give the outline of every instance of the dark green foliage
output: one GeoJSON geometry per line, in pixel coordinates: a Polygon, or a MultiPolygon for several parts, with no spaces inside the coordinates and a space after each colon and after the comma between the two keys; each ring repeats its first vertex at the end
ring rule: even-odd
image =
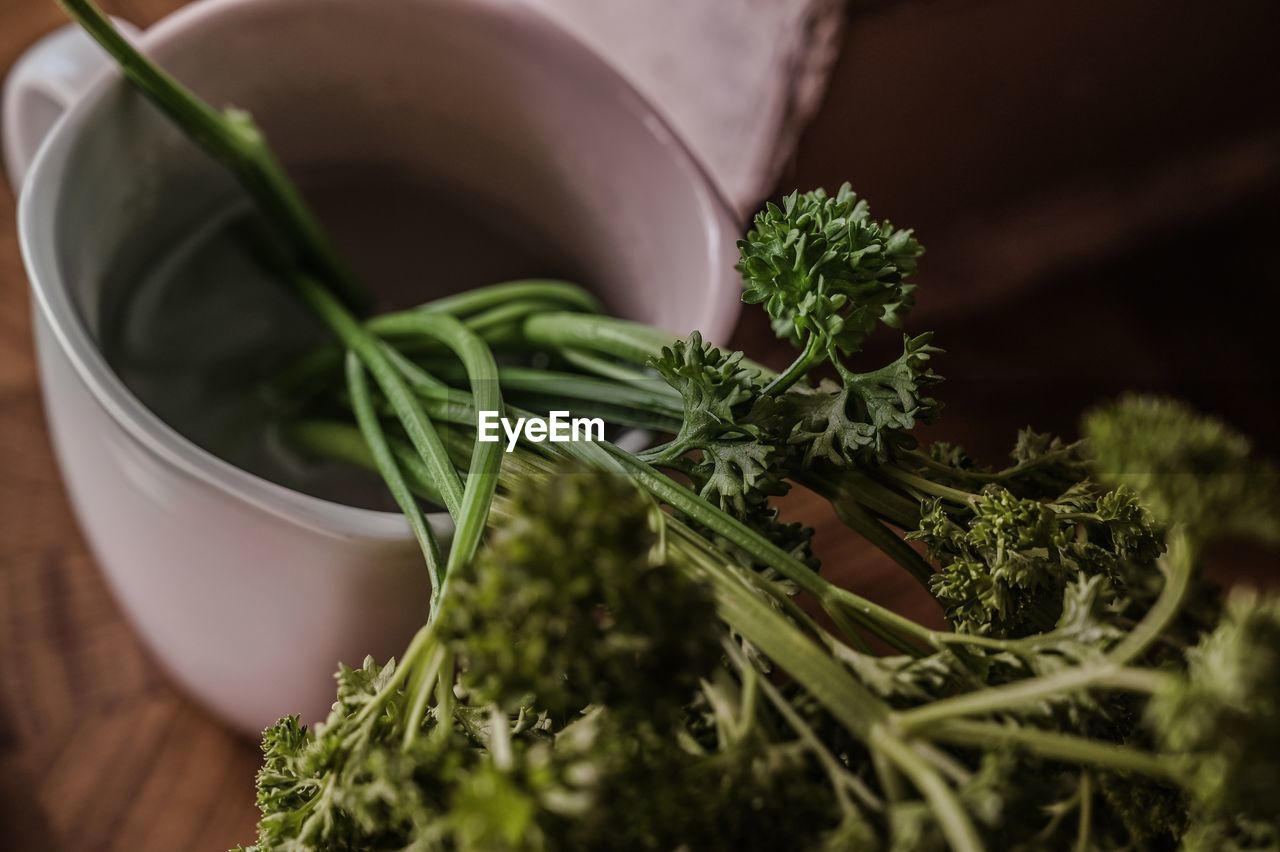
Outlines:
{"type": "Polygon", "coordinates": [[[1255,820],[1275,819],[1280,777],[1280,599],[1259,597],[1242,591],[1229,598],[1221,624],[1187,654],[1187,678],[1172,681],[1150,702],[1149,717],[1164,748],[1187,758],[1188,788],[1203,816],[1211,820],[1240,816],[1255,820]]]}
{"type": "Polygon", "coordinates": [[[657,558],[656,538],[649,526],[653,505],[626,480],[570,468],[540,488],[517,489],[510,502],[513,513],[466,575],[456,577],[436,635],[410,652],[408,677],[397,680],[396,664],[339,670],[338,699],[326,724],[309,733],[291,716],[264,732],[264,763],[258,779],[261,849],[387,849],[530,850],[576,848],[663,849],[678,843],[677,825],[667,817],[686,813],[696,761],[670,735],[685,705],[720,659],[720,629],[706,591],[657,558]],[[410,712],[416,680],[440,663],[446,649],[457,653],[468,700],[444,722],[429,713],[417,727],[410,712]],[[583,718],[575,712],[590,704],[601,708],[583,718]],[[539,710],[564,719],[559,726],[539,710]]]}
{"type": "Polygon", "coordinates": [[[1193,822],[1182,839],[1182,852],[1275,852],[1280,849],[1280,818],[1258,820],[1238,817],[1213,821],[1193,822]]]}
{"type": "MultiPolygon", "coordinates": [[[[485,549],[453,576],[433,635],[396,668],[341,670],[338,703],[328,724],[308,734],[289,718],[267,733],[259,793],[262,849],[624,850],[941,849],[955,841],[955,827],[910,784],[892,791],[868,744],[824,702],[788,681],[795,671],[777,663],[715,604],[701,580],[708,559],[730,567],[803,646],[832,658],[891,720],[986,692],[1110,669],[1110,658],[1158,607],[1169,582],[1164,522],[1191,524],[1202,537],[1221,531],[1265,532],[1266,476],[1241,485],[1242,446],[1188,412],[1124,404],[1094,417],[1087,445],[1023,429],[1004,470],[981,468],[951,444],[916,453],[912,430],[937,415],[931,335],[905,336],[903,356],[881,369],[856,373],[843,362],[879,321],[894,322],[911,295],[898,273],[915,266],[909,239],[876,224],[844,236],[831,223],[864,208],[819,194],[793,198],[766,240],[744,251],[748,295],[766,302],[784,333],[821,342],[819,357],[782,383],[692,334],[649,362],[682,399],[683,417],[673,440],[643,457],[686,476],[704,503],[677,516],[703,538],[696,570],[672,560],[669,516],[630,482],[576,468],[561,469],[513,488],[485,549]],[[787,597],[813,585],[794,566],[739,543],[709,514],[721,509],[812,569],[812,529],[782,522],[769,499],[786,491],[791,477],[806,478],[902,525],[902,504],[921,504],[919,525],[908,537],[923,542],[935,573],[922,575],[960,636],[910,633],[898,656],[880,656],[842,643],[787,597]],[[1165,473],[1106,475],[1113,457],[1179,469],[1195,457],[1195,476],[1171,489],[1165,473]],[[819,275],[806,284],[777,264],[786,252],[809,260],[811,228],[820,228],[819,275]],[[800,375],[824,357],[839,379],[811,386],[800,375]],[[876,231],[884,246],[847,251],[830,245],[876,231]],[[772,678],[777,695],[763,698],[760,677],[772,678]],[[777,236],[786,216],[797,237],[777,236]]],[[[976,714],[1003,736],[957,746],[924,726],[901,739],[939,775],[983,844],[1008,849],[1143,848],[1272,848],[1276,835],[1264,807],[1276,773],[1270,656],[1253,654],[1263,680],[1249,680],[1240,651],[1192,651],[1188,678],[1179,677],[1184,644],[1218,619],[1212,595],[1198,585],[1139,658],[1174,672],[1150,710],[1158,734],[1142,728],[1146,694],[1067,686],[976,714]],[[1151,774],[1108,770],[1086,747],[1102,746],[1150,760],[1151,774]],[[1069,756],[1036,756],[1041,735],[1069,756]],[[1161,768],[1168,759],[1187,769],[1174,785],[1161,768]]],[[[1275,613],[1230,617],[1203,647],[1276,647],[1275,613]]]]}
{"type": "Polygon", "coordinates": [[[895,449],[914,447],[914,441],[907,433],[919,422],[930,422],[941,408],[937,401],[924,395],[924,390],[942,380],[929,367],[930,357],[942,351],[930,345],[931,334],[904,338],[904,354],[890,364],[870,373],[854,373],[838,364],[842,385],[823,380],[816,390],[801,388],[788,393],[781,402],[787,409],[788,420],[794,423],[787,440],[801,451],[804,465],[822,460],[839,466],[887,461],[895,449]]]}
{"type": "Polygon", "coordinates": [[[785,522],[780,520],[777,509],[768,508],[747,519],[753,527],[779,548],[815,571],[819,570],[820,564],[812,549],[815,532],[813,528],[798,522],[785,522]]]}
{"type": "Polygon", "coordinates": [[[923,390],[943,380],[931,369],[930,362],[934,355],[941,354],[942,350],[931,345],[933,333],[926,333],[914,337],[903,335],[903,354],[889,365],[868,373],[853,373],[841,369],[841,375],[845,385],[853,390],[860,400],[863,417],[878,434],[891,430],[904,432],[913,428],[917,422],[930,422],[940,410],[939,403],[923,395],[923,390]]]}
{"type": "Polygon", "coordinates": [[[696,331],[685,341],[677,341],[663,350],[661,357],[649,363],[683,398],[684,414],[681,429],[670,443],[652,456],[655,461],[682,467],[696,484],[701,497],[740,518],[762,509],[768,498],[786,493],[785,473],[786,453],[778,437],[769,431],[777,425],[770,400],[760,398],[761,385],[755,372],[742,366],[742,352],[726,353],[704,342],[696,331]]]}
{"type": "Polygon", "coordinates": [[[409,749],[401,751],[397,728],[404,707],[393,700],[376,717],[356,722],[355,710],[378,700],[380,690],[394,671],[394,666],[380,667],[367,659],[362,669],[339,672],[340,694],[327,722],[311,732],[299,727],[297,717],[287,717],[263,733],[264,764],[258,775],[259,837],[255,850],[348,849],[394,849],[402,847],[420,826],[438,819],[448,804],[446,792],[450,777],[474,761],[468,749],[460,749],[439,738],[420,739],[409,749]],[[344,746],[353,739],[359,746],[354,752],[344,746]]]}
{"type": "Polygon", "coordinates": [[[730,432],[749,432],[754,431],[740,424],[741,406],[754,400],[760,388],[757,373],[741,365],[743,354],[739,352],[726,353],[704,341],[696,330],[685,340],[678,340],[662,350],[662,356],[649,362],[671,387],[680,393],[685,408],[681,427],[672,444],[679,446],[697,446],[730,432]]]}
{"type": "MultiPolygon", "coordinates": [[[[1080,478],[1051,500],[1016,496],[1014,486],[1024,493],[1038,492],[1081,464],[1077,447],[1024,429],[1012,454],[1017,465],[1004,473],[986,476],[996,480],[958,505],[953,498],[926,500],[918,528],[907,537],[925,542],[930,556],[941,564],[929,585],[958,631],[1002,637],[1017,637],[1048,631],[1062,614],[1064,590],[1079,579],[1096,576],[1107,578],[1108,600],[1125,593],[1138,600],[1149,600],[1159,589],[1155,560],[1163,551],[1163,530],[1132,492],[1123,487],[1105,491],[1080,478]]],[[[964,461],[963,455],[949,446],[932,458],[964,461]]],[[[958,472],[955,481],[962,481],[965,468],[951,464],[958,472]]]]}
{"type": "Polygon", "coordinates": [[[1098,786],[1110,817],[1114,817],[1115,825],[1110,828],[1117,846],[1134,844],[1139,848],[1170,848],[1187,830],[1188,804],[1186,794],[1175,785],[1155,781],[1134,773],[1101,772],[1097,774],[1098,786]]]}
{"type": "Polygon", "coordinates": [[[735,852],[739,850],[790,850],[802,852],[813,849],[824,835],[838,828],[831,792],[808,758],[789,748],[748,740],[693,766],[688,779],[691,789],[701,790],[698,811],[684,810],[679,819],[684,825],[683,840],[689,849],[711,852],[735,852]]]}
{"type": "Polygon", "coordinates": [[[1050,629],[1060,616],[1062,594],[1073,568],[1063,558],[1070,525],[1060,525],[1053,510],[1043,502],[1015,498],[1006,488],[992,485],[973,498],[967,517],[958,522],[940,500],[931,501],[922,517],[920,528],[910,536],[926,543],[931,557],[942,562],[942,569],[932,578],[931,587],[958,631],[1011,638],[1050,629]]]}
{"type": "Polygon", "coordinates": [[[1060,494],[1089,477],[1088,457],[1080,442],[1068,443],[1048,433],[1039,433],[1028,427],[1019,431],[1014,448],[1009,454],[1014,466],[1001,473],[1001,483],[1020,496],[1047,498],[1060,494]]]}
{"type": "Polygon", "coordinates": [[[467,572],[453,578],[450,601],[441,615],[441,631],[462,665],[462,683],[480,699],[513,711],[531,699],[540,708],[559,715],[595,703],[631,712],[655,713],[682,706],[719,657],[719,638],[711,598],[702,588],[660,561],[651,525],[652,503],[627,480],[570,468],[539,488],[518,489],[512,496],[510,520],[494,533],[490,545],[467,572]]]}
{"type": "MultiPolygon", "coordinates": [[[[332,717],[309,733],[290,717],[266,732],[258,792],[261,850],[620,850],[924,850],[966,845],[968,831],[990,849],[1071,849],[1274,848],[1277,839],[1269,795],[1280,783],[1276,760],[1276,607],[1237,608],[1185,663],[1183,647],[1219,619],[1213,597],[1164,539],[1241,531],[1274,538],[1275,473],[1246,461],[1248,442],[1170,402],[1127,401],[1091,415],[1082,444],[1023,429],[1004,470],[980,467],[952,444],[917,452],[913,431],[937,416],[932,335],[903,336],[903,355],[877,370],[847,364],[878,324],[897,325],[910,305],[918,245],[908,233],[871,219],[846,187],[834,199],[815,191],[766,210],[742,247],[746,300],[763,303],[779,333],[805,349],[778,377],[693,335],[654,357],[651,332],[584,362],[564,350],[528,353],[535,363],[585,365],[597,373],[578,395],[653,368],[681,398],[616,389],[611,406],[655,404],[677,427],[670,442],[639,457],[685,478],[702,501],[653,490],[679,511],[673,516],[628,480],[563,464],[557,449],[512,457],[522,475],[508,484],[485,548],[450,574],[439,613],[396,665],[342,669],[332,717]],[[794,479],[847,505],[841,517],[913,571],[943,606],[958,635],[923,629],[778,557],[765,541],[816,571],[811,528],[783,522],[771,503],[794,479]],[[891,524],[925,545],[929,561],[893,548],[891,524]],[[804,375],[821,366],[837,378],[812,385],[804,375]],[[891,644],[895,656],[873,654],[867,638],[891,644]],[[745,539],[722,512],[754,531],[745,539]]],[[[432,416],[458,417],[428,390],[432,416]]]]}
{"type": "Polygon", "coordinates": [[[967,678],[966,666],[953,651],[945,650],[923,657],[903,655],[880,656],[850,651],[842,652],[841,658],[874,693],[897,707],[917,706],[953,693],[967,678]]]}
{"type": "Polygon", "coordinates": [[[1280,469],[1251,455],[1250,441],[1219,420],[1201,414],[1175,400],[1144,396],[1129,396],[1087,414],[1083,426],[1099,479],[1127,486],[1139,494],[1144,504],[1163,521],[1185,524],[1200,538],[1224,534],[1243,534],[1271,542],[1280,542],[1280,469]]]}
{"type": "Polygon", "coordinates": [[[700,464],[692,471],[692,477],[700,484],[699,493],[702,498],[737,517],[742,517],[762,506],[769,497],[783,495],[790,489],[779,474],[786,457],[783,451],[772,445],[749,439],[730,442],[719,442],[705,446],[700,464]]]}
{"type": "Polygon", "coordinates": [[[1091,473],[1090,459],[1082,442],[1066,443],[1061,438],[1045,433],[1040,433],[1028,427],[1018,431],[1015,445],[1010,454],[1012,465],[998,470],[977,465],[961,447],[942,441],[932,443],[925,449],[923,460],[916,465],[920,472],[945,484],[968,487],[991,483],[1000,484],[1018,497],[1038,499],[1053,499],[1088,479],[1091,473]]]}
{"type": "MultiPolygon", "coordinates": [[[[958,793],[964,805],[973,816],[981,838],[991,850],[1039,850],[1070,847],[1058,835],[1070,833],[1052,831],[1050,809],[1056,807],[1072,808],[1071,797],[1078,780],[1076,773],[1058,771],[1037,761],[1029,761],[1010,751],[994,750],[981,755],[968,780],[960,786],[958,793]]],[[[942,852],[949,848],[932,812],[916,802],[894,807],[890,815],[894,839],[891,849],[905,852],[942,852]]]]}
{"type": "Polygon", "coordinates": [[[905,280],[915,270],[922,248],[909,231],[896,229],[889,223],[870,219],[869,208],[845,183],[833,198],[820,189],[803,194],[791,193],[780,206],[770,203],[757,215],[746,239],[739,242],[745,302],[762,305],[771,317],[777,336],[800,343],[810,335],[818,335],[829,347],[845,353],[856,351],[879,322],[896,327],[914,302],[913,286],[905,280]]]}

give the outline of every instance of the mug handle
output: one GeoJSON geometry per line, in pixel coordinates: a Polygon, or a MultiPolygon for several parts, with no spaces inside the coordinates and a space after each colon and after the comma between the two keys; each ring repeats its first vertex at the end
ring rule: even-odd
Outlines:
{"type": "MultiPolygon", "coordinates": [[[[18,195],[24,177],[42,143],[61,116],[87,87],[97,73],[110,64],[110,58],[77,24],[67,24],[47,34],[26,50],[9,72],[4,88],[2,122],[4,161],[11,188],[18,195]]],[[[141,32],[129,22],[113,19],[127,38],[136,38],[141,32]]]]}

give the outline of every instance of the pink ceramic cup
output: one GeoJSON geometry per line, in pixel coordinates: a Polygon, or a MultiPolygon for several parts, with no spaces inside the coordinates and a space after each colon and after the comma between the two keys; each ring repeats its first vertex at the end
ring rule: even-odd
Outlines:
{"type": "MultiPolygon", "coordinates": [[[[256,731],[285,713],[321,718],[332,699],[335,664],[397,654],[424,616],[426,586],[421,563],[402,517],[330,503],[277,486],[208,454],[163,423],[127,390],[99,353],[99,296],[105,267],[116,255],[177,238],[198,224],[209,196],[236,191],[226,175],[153,111],[78,33],[62,30],[35,46],[9,76],[4,103],[5,160],[20,194],[19,234],[34,296],[39,365],[54,446],[79,520],[118,599],[157,658],[181,685],[214,712],[245,731],[256,731]]],[[[350,162],[381,164],[473,189],[522,220],[537,220],[618,313],[683,333],[697,327],[712,339],[728,337],[737,314],[733,217],[698,164],[656,111],[604,61],[526,6],[511,0],[206,0],[190,5],[140,36],[140,46],[211,102],[247,108],[259,119],[289,170],[333,169],[350,162]]]]}

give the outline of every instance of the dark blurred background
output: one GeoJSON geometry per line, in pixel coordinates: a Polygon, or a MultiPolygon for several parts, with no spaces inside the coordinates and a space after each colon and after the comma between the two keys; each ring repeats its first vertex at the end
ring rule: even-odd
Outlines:
{"type": "MultiPolygon", "coordinates": [[[[963,443],[981,458],[997,464],[1021,425],[1073,434],[1081,410],[1126,388],[1177,394],[1236,423],[1273,455],[1280,454],[1275,356],[1280,220],[1280,4],[1258,0],[1181,3],[1151,0],[921,0],[854,4],[829,95],[777,189],[834,187],[848,179],[879,214],[915,228],[928,250],[920,275],[920,306],[907,329],[937,331],[946,413],[932,433],[963,443]]],[[[0,215],[0,540],[0,848],[29,850],[212,850],[251,839],[254,820],[251,780],[258,761],[256,745],[237,739],[174,690],[138,644],[96,572],[72,521],[47,445],[32,362],[27,289],[15,238],[11,202],[0,215]]],[[[917,606],[912,586],[843,529],[817,500],[800,492],[789,499],[788,514],[818,526],[824,559],[851,585],[891,605],[917,606]]],[[[0,68],[7,68],[25,46],[63,20],[52,0],[0,0],[0,68]]],[[[1216,554],[1214,570],[1226,577],[1276,584],[1276,555],[1245,547],[1227,547],[1216,554]]],[[[756,312],[748,312],[734,342],[781,363],[787,359],[756,312]]],[[[177,0],[115,0],[109,10],[145,26],[181,3],[177,0]]],[[[886,333],[866,356],[873,365],[896,355],[894,335],[886,333]]]]}
{"type": "MultiPolygon", "coordinates": [[[[1240,425],[1272,452],[1280,450],[1280,392],[1274,356],[1280,269],[1280,4],[1251,0],[1196,4],[1149,0],[924,0],[852,6],[845,42],[824,106],[805,136],[781,189],[837,186],[847,179],[877,213],[916,230],[927,250],[919,275],[919,307],[908,330],[934,330],[947,355],[939,361],[948,420],[978,452],[1003,453],[1006,439],[1031,416],[1039,428],[1071,432],[1082,408],[1127,388],[1175,393],[1240,425]]],[[[754,322],[740,333],[744,343],[761,330],[754,322]]]]}

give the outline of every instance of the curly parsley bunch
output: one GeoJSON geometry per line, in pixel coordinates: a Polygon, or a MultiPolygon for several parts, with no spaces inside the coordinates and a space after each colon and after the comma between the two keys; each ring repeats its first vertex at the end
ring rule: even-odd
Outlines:
{"type": "Polygon", "coordinates": [[[923,541],[940,567],[930,580],[930,589],[944,606],[957,631],[1008,638],[1043,633],[1053,628],[1062,614],[1067,587],[1081,579],[1095,577],[1105,580],[1108,599],[1113,601],[1130,590],[1129,585],[1136,580],[1135,594],[1143,589],[1142,577],[1153,575],[1157,558],[1163,550],[1163,529],[1126,488],[1106,492],[1085,482],[1052,501],[1018,497],[1003,485],[989,484],[958,506],[936,497],[927,502],[918,529],[907,538],[923,541]]]}
{"type": "Polygon", "coordinates": [[[525,704],[560,716],[594,704],[647,715],[669,714],[685,704],[721,655],[712,601],[706,589],[665,563],[652,526],[656,506],[628,480],[568,467],[539,488],[517,488],[505,509],[510,519],[495,531],[488,546],[468,570],[453,578],[449,598],[440,620],[442,635],[461,664],[461,684],[481,702],[493,702],[512,713],[525,704]]]}

